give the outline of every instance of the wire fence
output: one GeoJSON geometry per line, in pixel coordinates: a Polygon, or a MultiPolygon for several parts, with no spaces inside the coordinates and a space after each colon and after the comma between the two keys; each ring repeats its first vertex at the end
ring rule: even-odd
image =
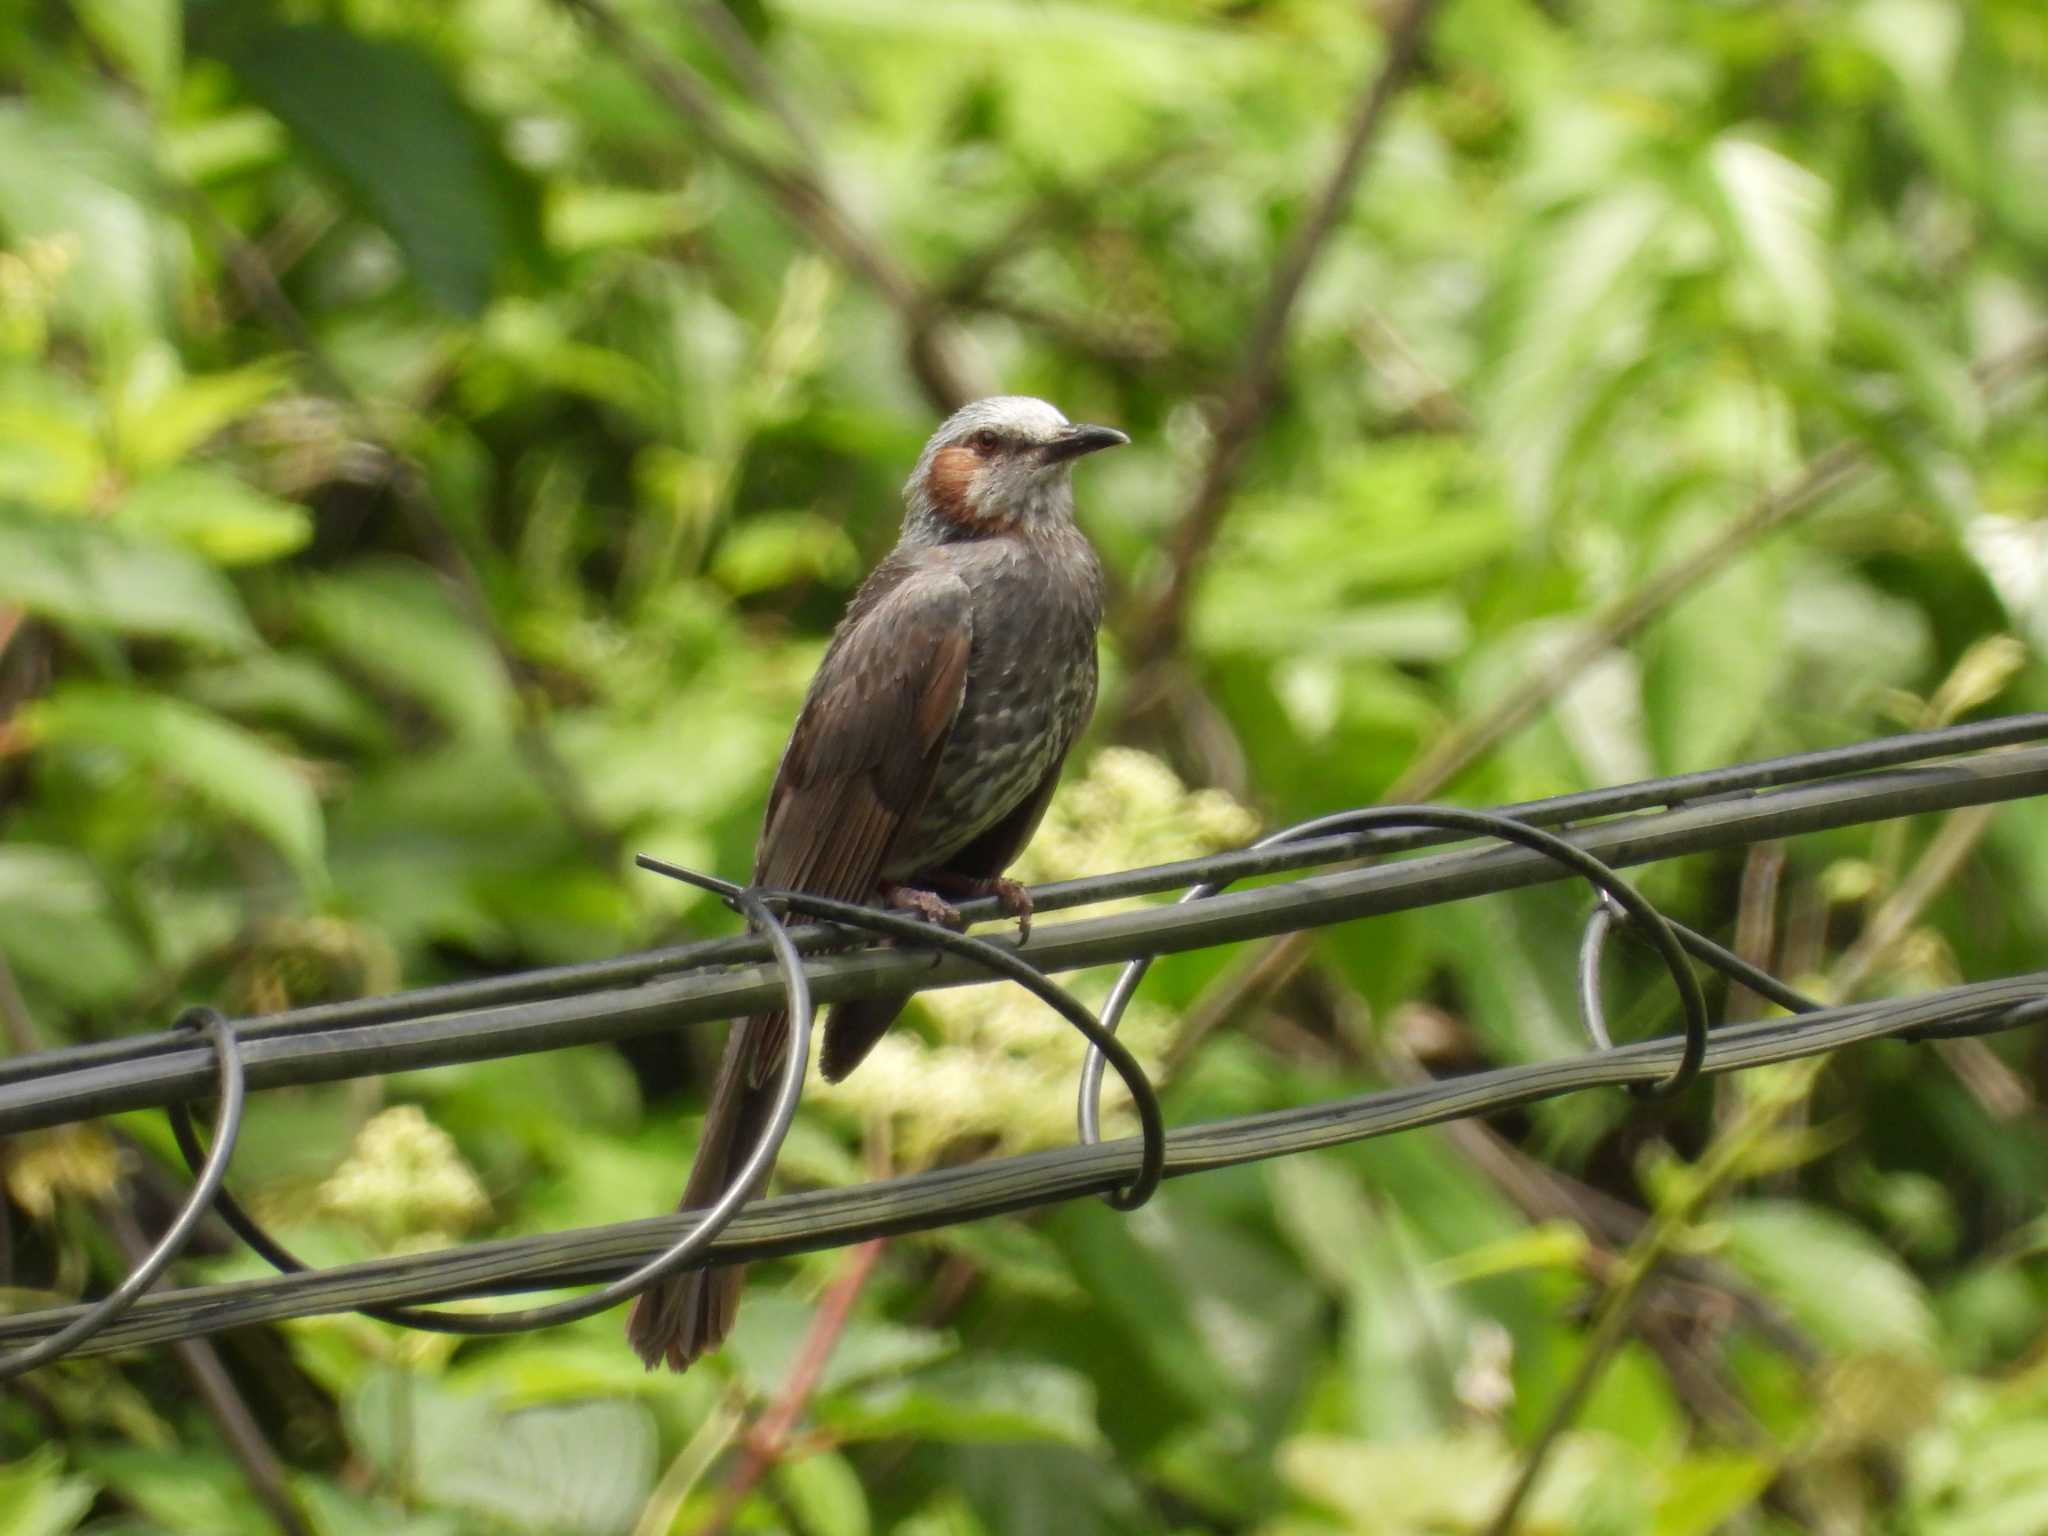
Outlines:
{"type": "MultiPolygon", "coordinates": [[[[1826,1008],[1656,910],[1618,871],[1654,861],[1887,819],[2048,794],[2048,715],[2036,713],[1482,811],[1435,806],[1374,807],[1315,819],[1235,852],[1049,885],[1033,893],[1040,914],[1180,888],[1182,901],[1038,927],[1028,944],[931,928],[912,918],[793,893],[750,890],[643,856],[644,867],[709,889],[749,920],[750,935],[237,1021],[194,1009],[173,1030],[0,1060],[0,1136],[139,1108],[166,1108],[196,1183],[164,1235],[123,1284],[93,1303],[0,1317],[0,1380],[64,1356],[158,1344],[260,1322],[349,1310],[443,1332],[497,1335],[601,1312],[680,1268],[797,1253],[1094,1195],[1131,1210],[1167,1178],[1398,1132],[1606,1085],[1671,1096],[1698,1079],[1886,1038],[1922,1040],[2016,1029],[2048,1017],[2048,971],[1958,986],[1907,999],[1826,1008]],[[315,1270],[303,1266],[235,1201],[224,1185],[248,1091],[569,1047],[783,1007],[795,1022],[775,1112],[749,1163],[770,1167],[798,1106],[815,1004],[985,981],[993,975],[1029,987],[1088,1039],[1077,1112],[1079,1144],[843,1188],[748,1201],[735,1192],[708,1210],[315,1270]],[[1594,1050],[1575,1056],[1168,1132],[1153,1085],[1115,1037],[1119,1019],[1153,957],[1578,877],[1597,889],[1578,961],[1580,1011],[1594,1050]],[[1680,1035],[1618,1046],[1609,1043],[1598,982],[1604,945],[1618,927],[1650,944],[1671,974],[1685,1025],[1680,1035]],[[211,1212],[280,1271],[275,1277],[147,1293],[211,1212]],[[1790,1010],[1790,1016],[1711,1030],[1694,960],[1790,1010]],[[1117,1070],[1139,1115],[1139,1136],[1102,1142],[1097,1105],[1105,1065],[1117,1070]],[[1113,962],[1126,967],[1099,1016],[1051,979],[1053,974],[1113,962]],[[596,1289],[512,1311],[478,1305],[481,1299],[586,1286],[596,1289]],[[202,1146],[186,1105],[216,1098],[210,1151],[202,1146]],[[1280,875],[1297,877],[1233,892],[1230,882],[1280,875]]],[[[961,909],[974,920],[998,915],[987,900],[961,909]]]]}

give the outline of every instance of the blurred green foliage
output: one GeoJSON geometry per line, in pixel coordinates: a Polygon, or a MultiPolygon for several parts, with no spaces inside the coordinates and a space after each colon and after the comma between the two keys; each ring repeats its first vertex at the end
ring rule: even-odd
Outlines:
{"type": "MultiPolygon", "coordinates": [[[[0,0],[0,950],[21,988],[15,1049],[157,1027],[186,999],[253,1011],[621,950],[727,924],[687,890],[633,873],[630,850],[742,871],[778,748],[830,623],[895,526],[898,486],[954,379],[1043,395],[1136,441],[1082,472],[1083,516],[1120,593],[1102,715],[1036,876],[1109,868],[1210,842],[1247,807],[1270,822],[1374,800],[1445,733],[1514,697],[1601,612],[1711,540],[1837,443],[1875,469],[1757,538],[1573,677],[1554,707],[1447,787],[1496,802],[2048,703],[2048,433],[2024,367],[1973,378],[2048,325],[2048,13],[2034,0],[1447,2],[1300,300],[1265,429],[1202,571],[1162,713],[1128,685],[1130,625],[1208,453],[1207,415],[1383,43],[1355,0],[745,0],[396,4],[389,0],[0,0]],[[663,68],[696,82],[714,131],[649,82],[663,68]],[[1101,795],[1142,780],[1145,814],[1101,813],[1101,795]]],[[[1201,1531],[1422,1533],[1484,1530],[1576,1365],[1647,1213],[1668,1261],[1523,1510],[1528,1531],[2022,1535],[2048,1527],[2048,1155],[2038,1040],[1864,1051],[1815,1073],[1704,1089],[1666,1116],[1616,1094],[1178,1184],[1132,1218],[1089,1204],[889,1244],[783,1454],[736,1507],[737,1528],[828,1536],[1201,1531]]],[[[662,1532],[703,1528],[847,1255],[762,1266],[726,1355],[682,1379],[641,1375],[612,1319],[470,1345],[332,1317],[218,1341],[312,1532],[662,1532]]],[[[707,1045],[695,1038],[259,1096],[233,1177],[248,1200],[319,1261],[664,1211],[680,1186],[707,1045]]],[[[1169,1042],[1230,956],[1162,963],[1145,994],[1179,1123],[1580,1048],[1567,989],[1580,897],[1543,891],[1326,934],[1313,971],[1184,1053],[1169,1042]]],[[[1646,874],[1660,904],[1724,934],[1745,909],[1782,972],[1846,994],[2034,969],[2048,932],[2048,813],[2030,805],[1947,823],[1950,871],[1884,945],[1856,947],[1937,831],[1865,828],[1646,874]]],[[[0,1536],[277,1529],[169,1353],[53,1366],[0,1401],[0,1536]]],[[[791,1184],[1062,1133],[1070,1039],[933,1009],[883,1095],[818,1100],[782,1160],[791,1184]],[[997,1103],[1000,1072],[1052,1095],[1036,1117],[945,1100],[948,1073],[997,1103]]],[[[101,1202],[165,1209],[164,1135],[142,1120],[19,1138],[2,1152],[13,1304],[102,1287],[120,1265],[101,1202]]],[[[1671,1018],[1654,972],[1616,964],[1639,1033],[1671,1018]]],[[[187,1278],[256,1272],[216,1253],[187,1278]]]]}

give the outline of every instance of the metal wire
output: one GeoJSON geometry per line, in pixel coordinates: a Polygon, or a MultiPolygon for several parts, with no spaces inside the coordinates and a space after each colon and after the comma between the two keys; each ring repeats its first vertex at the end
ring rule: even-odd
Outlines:
{"type": "MultiPolygon", "coordinates": [[[[756,892],[731,886],[720,894],[773,944],[786,987],[785,1002],[790,1022],[785,1066],[769,1120],[737,1176],[719,1199],[696,1215],[696,1222],[684,1235],[648,1262],[587,1294],[548,1305],[501,1313],[454,1313],[407,1307],[361,1308],[362,1314],[409,1328],[467,1336],[498,1336],[576,1321],[619,1305],[666,1277],[698,1261],[767,1176],[794,1119],[808,1063],[813,1024],[809,988],[800,959],[781,921],[756,892]]],[[[213,1195],[217,1209],[232,1230],[281,1273],[304,1273],[310,1268],[269,1234],[215,1179],[213,1195]]],[[[170,1110],[175,1137],[189,1165],[197,1165],[200,1151],[189,1115],[180,1104],[170,1110]]]]}
{"type": "MultiPolygon", "coordinates": [[[[154,1293],[84,1349],[86,1353],[133,1347],[241,1326],[409,1300],[443,1300],[600,1282],[621,1274],[668,1246],[695,1218],[679,1215],[386,1258],[326,1270],[154,1293]]],[[[766,1198],[750,1203],[710,1248],[708,1263],[741,1263],[944,1226],[1109,1191],[1127,1180],[1138,1149],[1133,1138],[981,1161],[850,1187],[766,1198]]],[[[1495,1114],[1561,1095],[1666,1074],[1679,1063],[1684,1042],[1670,1037],[1257,1115],[1177,1128],[1167,1135],[1167,1179],[1404,1132],[1455,1119],[1495,1114]]],[[[1701,1073],[1716,1076],[1884,1039],[1931,1040],[2021,1028],[2048,1018],[2048,971],[1928,993],[1715,1029],[1701,1073]]],[[[79,1308],[0,1318],[0,1346],[34,1340],[67,1323],[79,1308]]]]}
{"type": "MultiPolygon", "coordinates": [[[[954,932],[919,919],[799,892],[770,890],[760,894],[788,908],[841,925],[910,941],[917,945],[969,958],[1000,978],[1014,980],[1048,1004],[1088,1040],[1088,1062],[1108,1057],[1131,1096],[1142,1126],[1139,1165],[1130,1183],[1107,1198],[1120,1210],[1134,1210],[1146,1202],[1156,1190],[1162,1176],[1165,1140],[1164,1116],[1155,1090],[1136,1059],[1114,1037],[1114,1028],[1105,1024],[1069,993],[1013,952],[969,935],[954,932]]],[[[645,854],[636,857],[639,867],[714,891],[725,883],[645,854]]]]}
{"type": "MultiPolygon", "coordinates": [[[[642,982],[401,1020],[314,1027],[293,1013],[239,1029],[251,1088],[310,1083],[606,1041],[774,1008],[783,988],[773,967],[751,964],[736,941],[719,941],[715,962],[642,982]]],[[[1380,915],[1565,878],[1565,872],[1548,857],[1515,847],[1436,853],[1223,894],[1207,900],[1039,925],[1029,949],[1037,968],[1050,973],[1380,915]]],[[[1865,822],[2048,793],[2048,748],[2025,747],[1948,764],[1913,767],[1609,819],[1560,834],[1613,868],[1865,822]]],[[[0,1086],[0,1134],[169,1103],[203,1092],[213,1072],[206,1054],[181,1037],[154,1036],[145,1054],[81,1060],[70,1050],[26,1058],[0,1086]]],[[[814,951],[848,942],[844,928],[792,930],[817,1002],[907,993],[983,979],[979,965],[951,955],[939,961],[898,948],[820,955],[814,951]]],[[[1200,879],[1236,878],[1300,860],[1301,850],[1279,847],[1167,866],[1200,879]]],[[[1308,840],[1320,860],[1348,859],[1405,838],[1455,834],[1365,833],[1308,840]]],[[[1091,887],[1103,900],[1133,883],[1120,875],[1099,877],[1091,887]]]]}
{"type": "MultiPolygon", "coordinates": [[[[1882,770],[2048,739],[2048,713],[2029,713],[1510,805],[1498,812],[1521,822],[1555,829],[1663,807],[1706,806],[1752,796],[1780,802],[1771,792],[1859,774],[1869,795],[1846,820],[1813,819],[1738,842],[1973,802],[1924,794],[1912,805],[1913,790],[1931,791],[1940,780],[1888,775],[1882,770]],[[1886,806],[1887,788],[1897,788],[1898,809],[1886,806]]],[[[241,1021],[237,1034],[250,1045],[287,1037],[324,1039],[363,1027],[588,995],[716,966],[742,965],[773,958],[765,939],[742,937],[693,942],[606,960],[423,988],[399,994],[315,1005],[241,1021]]],[[[1213,881],[1224,883],[1372,856],[1406,852],[1457,840],[1458,833],[1419,829],[1316,837],[1045,885],[1033,891],[1035,912],[1043,914],[1213,881]]],[[[185,1043],[171,1034],[126,1037],[0,1060],[0,1132],[27,1127],[10,1119],[18,1102],[3,1090],[19,1080],[131,1063],[179,1051],[185,1043]]],[[[1985,785],[1985,800],[2040,792],[2048,777],[2036,772],[2047,758],[2010,753],[2000,775],[2006,786],[1985,785]]],[[[844,941],[844,935],[820,929],[799,929],[791,937],[806,954],[844,941]]],[[[961,903],[959,910],[971,923],[1000,915],[994,900],[961,903]]],[[[334,1077],[372,1071],[366,1052],[334,1077]]],[[[1132,955],[1114,953],[1078,963],[1122,962],[1132,955]]],[[[1656,858],[1721,844],[1674,847],[1656,858]]],[[[1613,864],[1641,863],[1596,849],[1613,864]]],[[[1742,820],[1740,805],[1727,805],[1733,827],[1742,820]]],[[[193,1078],[207,1071],[203,1062],[185,1064],[193,1078]]],[[[450,1054],[419,1065],[476,1058],[450,1054]]]]}
{"type": "Polygon", "coordinates": [[[2048,716],[2036,715],[1486,812],[1430,806],[1377,807],[1316,818],[1233,854],[1067,883],[1033,893],[1041,911],[1198,880],[1177,905],[1041,928],[1027,961],[1007,939],[958,934],[919,919],[797,893],[752,890],[643,856],[642,866],[705,888],[742,914],[756,937],[694,946],[469,988],[439,988],[343,1013],[316,1008],[235,1025],[203,1009],[170,1034],[0,1062],[0,1133],[153,1102],[167,1107],[196,1184],[167,1233],[121,1286],[95,1303],[0,1320],[0,1340],[26,1344],[0,1361],[0,1380],[59,1357],[318,1311],[359,1310],[398,1324],[464,1334],[504,1334],[591,1316],[689,1264],[737,1262],[1095,1193],[1130,1210],[1168,1176],[1386,1133],[1606,1083],[1673,1094],[1703,1071],[1729,1071],[1888,1035],[1917,1039],[2018,1027],[2048,1016],[2048,974],[1956,988],[1925,998],[1829,1010],[1653,908],[1614,867],[1804,831],[2048,792],[2048,748],[2022,748],[1966,762],[1815,783],[1822,773],[2048,736],[2048,716]],[[650,1221],[312,1272],[274,1239],[222,1187],[248,1087],[510,1054],[780,1006],[791,1018],[789,1049],[769,1123],[732,1186],[708,1209],[650,1221]],[[1533,884],[1577,874],[1602,891],[1579,947],[1579,993],[1593,1054],[1167,1134],[1157,1095],[1114,1031],[1153,955],[1533,884]],[[1054,1008],[1088,1039],[1077,1109],[1081,1146],[838,1191],[753,1202],[795,1114],[809,1055],[814,1003],[960,984],[992,974],[1018,982],[1054,1008]],[[1609,1038],[1599,988],[1601,957],[1616,923],[1657,950],[1680,993],[1683,1036],[1616,1047],[1609,1038]],[[280,1273],[277,1278],[144,1296],[211,1206],[280,1273]],[[1805,1017],[1725,1029],[1710,1039],[1705,1003],[1687,954],[1805,1017]],[[1233,879],[1479,836],[1512,845],[1439,854],[1222,896],[1233,879]],[[1099,1019],[1044,973],[1107,960],[1128,961],[1099,1019]],[[511,1312],[441,1312],[413,1303],[591,1284],[587,1294],[511,1312]],[[1139,1138],[1101,1144],[1098,1105],[1104,1062],[1117,1067],[1141,1122],[1139,1138]],[[185,1102],[217,1079],[220,1104],[210,1152],[202,1149],[185,1102]],[[820,955],[874,933],[898,947],[820,955]],[[193,1027],[204,1028],[208,1050],[192,1050],[193,1027]],[[825,922],[791,930],[793,915],[825,922]]]}
{"type": "Polygon", "coordinates": [[[214,1010],[194,1010],[185,1016],[185,1026],[205,1032],[218,1067],[218,1099],[213,1152],[200,1167],[192,1190],[169,1227],[147,1255],[114,1291],[78,1311],[63,1325],[33,1344],[0,1358],[0,1381],[10,1380],[72,1352],[115,1321],[143,1295],[182,1250],[220,1190],[241,1128],[246,1087],[232,1025],[214,1010]]]}

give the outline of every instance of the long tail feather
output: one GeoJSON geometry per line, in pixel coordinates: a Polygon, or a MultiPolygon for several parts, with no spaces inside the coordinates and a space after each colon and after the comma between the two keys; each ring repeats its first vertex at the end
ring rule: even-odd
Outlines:
{"type": "MultiPolygon", "coordinates": [[[[779,1012],[747,1019],[731,1033],[721,1060],[693,1167],[678,1208],[685,1211],[708,1207],[731,1185],[769,1120],[786,1034],[786,1016],[779,1012]]],[[[663,1362],[678,1373],[723,1342],[735,1321],[745,1268],[735,1265],[685,1271],[656,1284],[635,1300],[626,1325],[628,1341],[650,1370],[663,1362]]]]}

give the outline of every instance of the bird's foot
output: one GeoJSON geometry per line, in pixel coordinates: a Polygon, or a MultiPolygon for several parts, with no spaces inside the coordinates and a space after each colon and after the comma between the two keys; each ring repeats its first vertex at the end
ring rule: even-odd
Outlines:
{"type": "Polygon", "coordinates": [[[1034,909],[1034,902],[1027,887],[1019,881],[1006,877],[983,878],[937,875],[930,882],[945,895],[970,899],[987,896],[995,897],[1004,914],[1017,919],[1020,945],[1029,940],[1034,909]]]}
{"type": "Polygon", "coordinates": [[[958,931],[964,928],[965,924],[958,910],[936,892],[922,888],[884,881],[879,889],[884,905],[910,912],[935,925],[958,931]]]}

